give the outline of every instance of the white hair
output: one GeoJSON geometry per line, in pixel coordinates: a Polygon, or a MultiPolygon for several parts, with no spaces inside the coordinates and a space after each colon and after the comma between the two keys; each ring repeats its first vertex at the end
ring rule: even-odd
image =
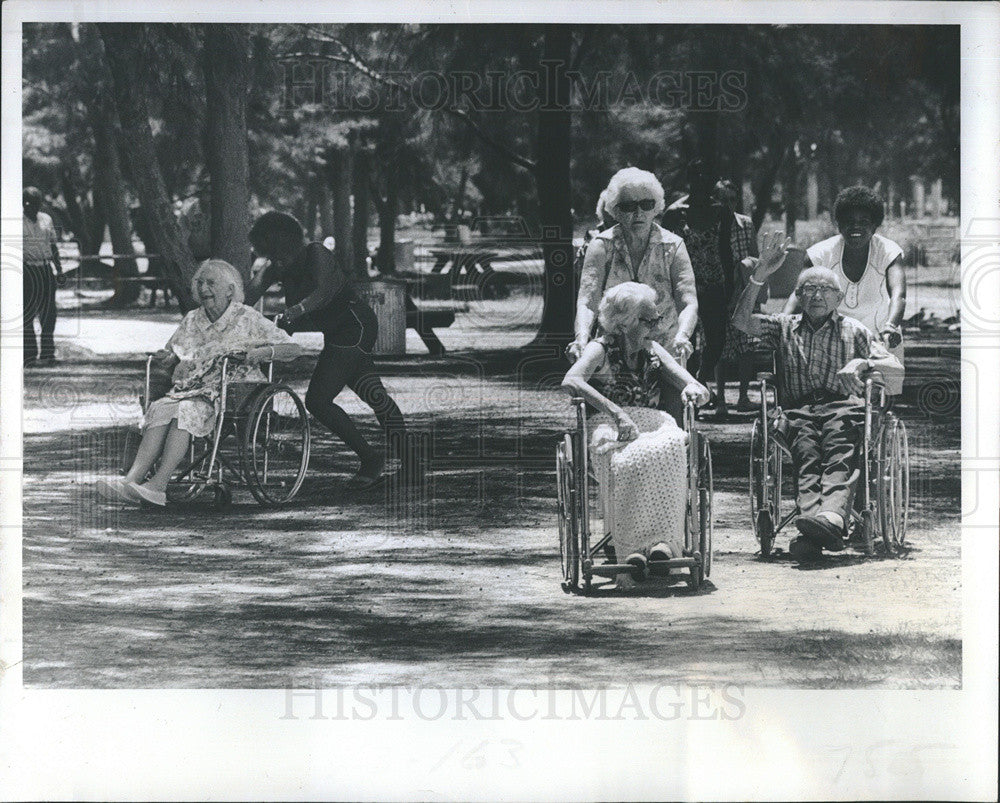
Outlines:
{"type": "Polygon", "coordinates": [[[598,320],[603,330],[610,333],[619,333],[636,325],[640,313],[645,305],[656,309],[656,291],[648,285],[635,282],[624,282],[607,290],[601,300],[598,310],[598,320]]]}
{"type": "Polygon", "coordinates": [[[242,303],[245,297],[242,276],[236,268],[225,260],[217,259],[207,259],[200,264],[191,280],[191,290],[193,298],[200,306],[201,300],[197,287],[198,280],[207,274],[212,274],[216,277],[222,279],[232,290],[232,301],[242,303]]]}
{"type": "Polygon", "coordinates": [[[813,266],[802,271],[798,276],[795,289],[797,290],[802,286],[810,279],[825,279],[835,287],[839,292],[843,292],[843,287],[839,278],[833,270],[822,266],[813,266]]]}
{"type": "Polygon", "coordinates": [[[662,213],[665,207],[665,195],[663,186],[653,173],[634,167],[630,167],[620,170],[612,176],[607,187],[602,194],[606,211],[614,216],[620,193],[625,188],[644,188],[648,190],[655,201],[654,216],[662,213]]]}

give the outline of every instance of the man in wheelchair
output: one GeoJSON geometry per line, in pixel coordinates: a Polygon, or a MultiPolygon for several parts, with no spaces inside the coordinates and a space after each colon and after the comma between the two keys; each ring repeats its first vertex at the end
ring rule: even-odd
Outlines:
{"type": "Polygon", "coordinates": [[[861,322],[836,312],[844,294],[836,274],[827,268],[812,267],[801,272],[796,286],[801,312],[794,314],[754,314],[753,307],[766,280],[781,266],[789,243],[780,232],[766,236],[759,262],[734,311],[733,325],[759,340],[776,354],[778,398],[787,419],[786,439],[797,475],[798,537],[791,542],[790,552],[801,561],[814,560],[823,550],[842,550],[851,513],[854,492],[861,472],[857,454],[863,435],[864,407],[864,381],[873,371],[901,372],[900,364],[861,322]]]}

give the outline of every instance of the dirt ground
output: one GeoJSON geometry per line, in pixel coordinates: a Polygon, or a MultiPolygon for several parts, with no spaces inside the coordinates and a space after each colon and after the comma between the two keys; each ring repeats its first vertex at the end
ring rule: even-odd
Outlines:
{"type": "MultiPolygon", "coordinates": [[[[906,395],[898,411],[909,427],[912,468],[911,553],[902,560],[870,560],[850,550],[805,570],[783,556],[762,561],[749,525],[747,489],[749,423],[705,424],[713,443],[715,468],[715,559],[710,583],[701,592],[650,581],[631,592],[603,591],[584,599],[560,590],[553,447],[570,420],[569,404],[558,389],[559,363],[518,350],[454,352],[437,359],[418,354],[381,362],[387,387],[432,449],[427,487],[349,497],[341,486],[356,466],[342,445],[318,433],[304,490],[289,509],[263,510],[242,490],[228,514],[201,503],[154,512],[105,506],[93,494],[93,480],[116,468],[123,433],[136,414],[142,362],[138,354],[95,354],[72,343],[86,343],[86,315],[79,340],[68,341],[61,369],[25,373],[24,541],[24,679],[29,687],[277,687],[296,684],[568,685],[702,681],[799,688],[957,688],[961,683],[958,337],[911,342],[906,395]]],[[[286,378],[302,393],[308,378],[309,360],[302,360],[286,378]]],[[[351,396],[346,403],[375,437],[375,419],[351,396]]],[[[515,318],[505,334],[512,343],[531,328],[515,318]]]]}

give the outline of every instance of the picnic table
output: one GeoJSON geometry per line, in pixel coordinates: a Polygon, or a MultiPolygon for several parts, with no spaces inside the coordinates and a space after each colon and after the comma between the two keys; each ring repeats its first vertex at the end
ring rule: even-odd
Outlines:
{"type": "Polygon", "coordinates": [[[461,300],[475,300],[483,298],[500,298],[506,295],[504,283],[495,280],[496,273],[492,267],[492,262],[500,256],[499,252],[481,247],[457,246],[452,248],[442,249],[433,249],[429,252],[435,261],[429,274],[448,277],[451,297],[461,300]]]}

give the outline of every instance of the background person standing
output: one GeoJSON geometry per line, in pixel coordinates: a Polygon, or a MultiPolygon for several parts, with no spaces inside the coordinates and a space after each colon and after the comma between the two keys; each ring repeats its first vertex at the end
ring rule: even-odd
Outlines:
{"type": "Polygon", "coordinates": [[[29,186],[23,190],[23,354],[24,366],[55,363],[54,331],[57,313],[55,295],[56,285],[62,281],[62,268],[57,245],[57,238],[52,219],[48,214],[40,211],[43,195],[37,188],[29,186]],[[34,321],[37,316],[41,327],[40,345],[36,340],[34,321]]]}

